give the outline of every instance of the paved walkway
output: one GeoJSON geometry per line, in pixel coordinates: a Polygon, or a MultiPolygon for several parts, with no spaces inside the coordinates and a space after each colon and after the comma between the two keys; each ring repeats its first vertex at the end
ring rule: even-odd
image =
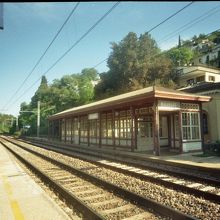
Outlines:
{"type": "Polygon", "coordinates": [[[182,164],[186,164],[194,166],[211,168],[220,169],[220,157],[218,156],[201,157],[202,152],[190,153],[176,154],[169,154],[169,152],[167,153],[162,153],[162,156],[153,156],[149,154],[139,153],[135,153],[135,154],[140,156],[141,157],[145,157],[158,160],[158,159],[161,160],[169,162],[179,163],[182,164]]]}
{"type": "Polygon", "coordinates": [[[41,220],[65,220],[70,219],[53,200],[44,192],[40,186],[36,184],[32,178],[27,174],[24,171],[9,154],[4,147],[0,143],[0,219],[3,220],[41,220]]]}

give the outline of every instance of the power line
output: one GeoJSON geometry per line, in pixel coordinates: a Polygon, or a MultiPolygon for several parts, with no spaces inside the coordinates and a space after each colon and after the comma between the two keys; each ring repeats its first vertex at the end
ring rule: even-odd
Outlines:
{"type": "Polygon", "coordinates": [[[195,2],[192,2],[188,4],[173,14],[171,15],[167,18],[152,28],[148,31],[146,32],[148,33],[152,31],[157,28],[157,27],[161,25],[167,21],[172,18],[185,9],[194,3],[195,2]]]}
{"type": "MultiPolygon", "coordinates": [[[[72,49],[92,31],[98,24],[118,6],[120,2],[116,2],[101,18],[99,18],[97,22],[88,29],[77,41],[65,52],[46,70],[42,75],[46,75],[49,71],[69,53],[72,49]]],[[[14,104],[25,94],[37,83],[41,80],[41,77],[35,81],[29,88],[24,91],[21,96],[14,101],[12,105],[14,104]]]]}
{"type": "MultiPolygon", "coordinates": [[[[164,20],[160,22],[160,23],[156,25],[146,32],[147,33],[149,33],[161,25],[166,22],[170,19],[172,18],[185,9],[194,3],[195,2],[191,2],[179,10],[177,11],[173,14],[168,17],[164,20]]],[[[105,59],[100,62],[101,63],[96,64],[93,68],[95,68],[107,60],[108,58],[105,59]]]]}
{"type": "Polygon", "coordinates": [[[196,24],[206,19],[211,16],[220,11],[220,7],[219,5],[216,9],[216,7],[212,9],[198,17],[196,19],[192,20],[186,24],[179,28],[173,32],[172,32],[164,37],[160,42],[159,40],[159,44],[163,39],[164,41],[165,42],[178,34],[190,28],[196,24]],[[172,37],[167,37],[170,36],[172,37]],[[201,20],[198,20],[199,19],[201,20]]]}
{"type": "Polygon", "coordinates": [[[23,86],[28,79],[32,74],[33,72],[39,64],[45,55],[56,39],[60,33],[71,17],[79,5],[80,3],[78,2],[74,7],[60,28],[57,32],[55,36],[54,36],[52,40],[46,49],[40,57],[30,72],[19,87],[16,91],[11,97],[8,102],[3,108],[3,109],[6,108],[6,107],[17,94],[23,86]]]}
{"type": "Polygon", "coordinates": [[[91,68],[95,68],[101,64],[108,60],[108,58],[107,58],[103,60],[91,68]]]}

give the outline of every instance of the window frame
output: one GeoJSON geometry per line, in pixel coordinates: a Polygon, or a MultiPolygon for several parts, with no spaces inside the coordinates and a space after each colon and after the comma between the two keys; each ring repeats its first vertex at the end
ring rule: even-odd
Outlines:
{"type": "Polygon", "coordinates": [[[183,141],[201,141],[201,135],[200,118],[200,113],[198,112],[182,112],[181,116],[182,118],[182,137],[183,141]]]}

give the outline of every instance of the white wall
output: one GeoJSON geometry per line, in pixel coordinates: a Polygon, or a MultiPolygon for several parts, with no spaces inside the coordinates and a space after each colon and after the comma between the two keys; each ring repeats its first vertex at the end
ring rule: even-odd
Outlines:
{"type": "Polygon", "coordinates": [[[187,152],[195,150],[201,150],[202,148],[202,146],[201,141],[199,142],[189,142],[191,143],[184,142],[183,145],[183,152],[187,152]]]}

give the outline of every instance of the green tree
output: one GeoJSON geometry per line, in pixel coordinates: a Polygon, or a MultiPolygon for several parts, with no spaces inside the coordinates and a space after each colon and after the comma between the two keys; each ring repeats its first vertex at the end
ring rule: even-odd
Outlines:
{"type": "Polygon", "coordinates": [[[106,96],[110,96],[137,89],[145,87],[153,84],[158,77],[163,81],[167,81],[168,73],[172,71],[172,64],[169,59],[165,56],[161,55],[160,49],[159,49],[155,40],[147,33],[143,34],[138,37],[135,33],[131,32],[119,43],[111,43],[112,47],[111,46],[112,51],[108,59],[107,64],[108,62],[109,71],[105,73],[100,74],[100,82],[95,88],[95,95],[96,99],[105,98],[106,96]]]}
{"type": "Polygon", "coordinates": [[[176,66],[180,66],[189,65],[191,63],[192,59],[194,56],[194,54],[192,50],[186,47],[181,47],[179,48],[173,48],[166,52],[166,56],[171,59],[174,65],[174,66],[178,67],[176,66]]]}

